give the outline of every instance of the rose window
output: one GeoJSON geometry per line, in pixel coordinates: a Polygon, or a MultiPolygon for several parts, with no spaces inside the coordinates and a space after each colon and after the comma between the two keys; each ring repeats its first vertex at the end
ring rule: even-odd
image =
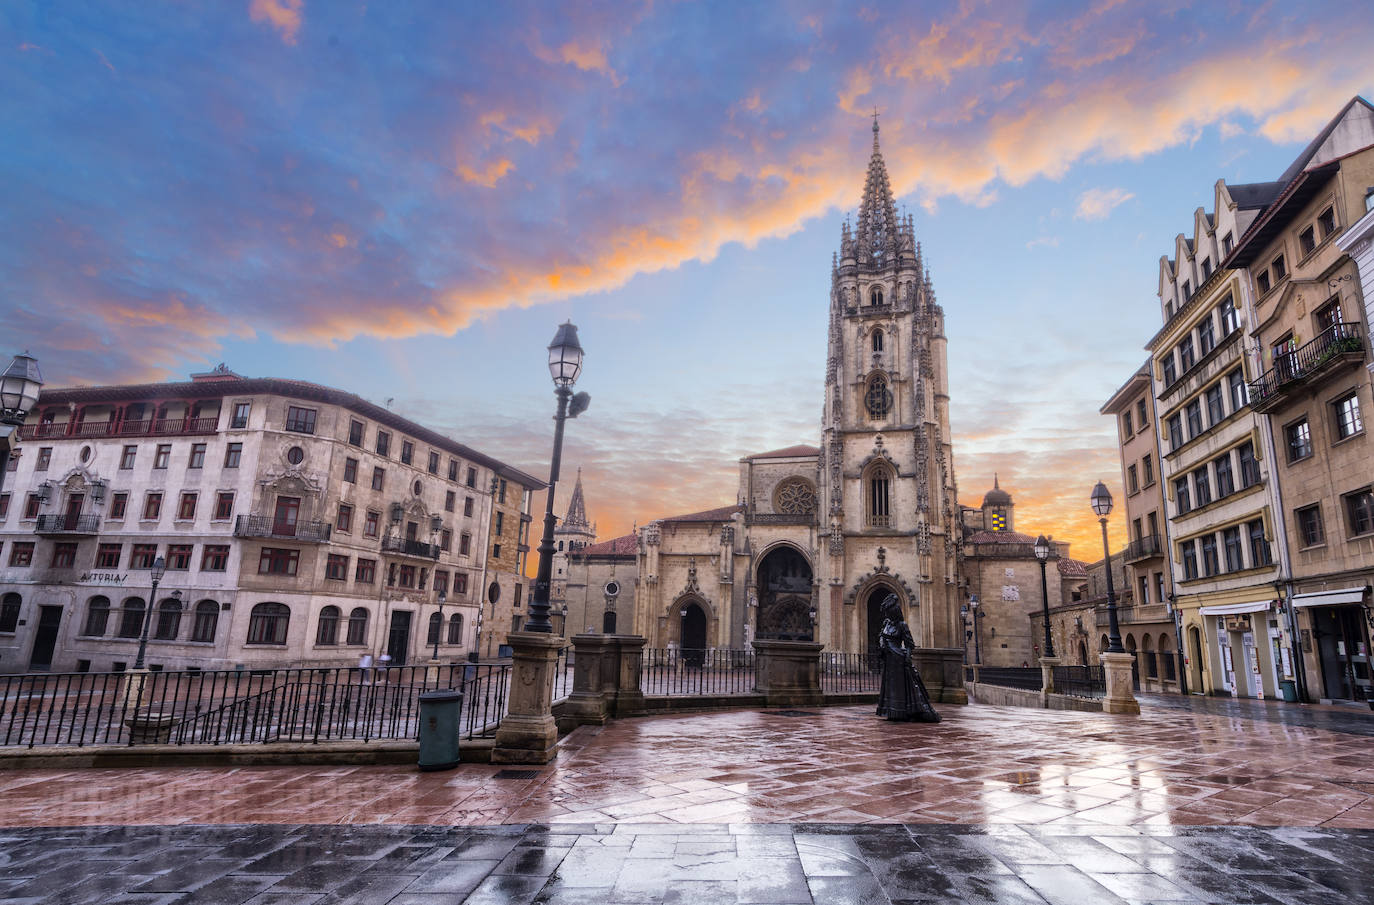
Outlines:
{"type": "Polygon", "coordinates": [[[775,494],[775,508],[778,513],[800,515],[815,513],[816,508],[816,494],[813,486],[803,479],[793,478],[785,481],[779,486],[775,494]]]}

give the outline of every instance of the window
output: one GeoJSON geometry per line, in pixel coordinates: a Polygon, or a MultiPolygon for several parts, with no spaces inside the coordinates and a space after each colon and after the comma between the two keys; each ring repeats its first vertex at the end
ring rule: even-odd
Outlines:
{"type": "Polygon", "coordinates": [[[162,499],[162,493],[148,493],[145,498],[145,503],[142,515],[142,520],[147,520],[154,521],[160,519],[160,511],[162,499]]]}
{"type": "Polygon", "coordinates": [[[311,434],[315,433],[316,410],[297,406],[288,406],[285,428],[287,431],[311,434]]]}
{"type": "Polygon", "coordinates": [[[403,588],[414,588],[416,580],[416,568],[411,565],[401,565],[399,568],[399,585],[403,588]]]}
{"type": "Polygon", "coordinates": [[[1190,495],[1188,480],[1185,476],[1174,480],[1174,488],[1177,514],[1181,515],[1185,514],[1191,510],[1190,495]]]}
{"type": "Polygon", "coordinates": [[[155,451],[155,456],[153,466],[154,469],[167,469],[169,465],[171,448],[171,444],[158,444],[155,451]]]}
{"type": "Polygon", "coordinates": [[[359,558],[356,562],[355,567],[355,581],[359,583],[370,584],[375,582],[376,561],[372,559],[359,558]]]}
{"type": "Polygon", "coordinates": [[[359,461],[354,458],[346,458],[344,463],[343,478],[345,482],[356,484],[359,461]]]}
{"type": "Polygon", "coordinates": [[[446,595],[448,591],[449,575],[447,571],[435,569],[433,586],[437,596],[441,594],[446,595]]]}
{"type": "Polygon", "coordinates": [[[32,563],[33,552],[35,546],[34,542],[14,542],[11,546],[11,551],[9,561],[9,565],[13,567],[29,567],[32,563]]]}
{"type": "Polygon", "coordinates": [[[1218,382],[1207,389],[1205,396],[1208,412],[1209,425],[1214,426],[1224,420],[1225,414],[1222,384],[1218,382]]]}
{"type": "Polygon", "coordinates": [[[363,423],[355,419],[350,421],[349,437],[348,441],[350,445],[361,447],[364,439],[364,431],[365,427],[363,423]]]}
{"type": "Polygon", "coordinates": [[[440,541],[440,549],[444,552],[450,552],[452,547],[452,531],[446,528],[441,530],[440,541]]]}
{"type": "Polygon", "coordinates": [[[443,618],[437,611],[430,616],[428,621],[427,638],[426,643],[430,645],[436,645],[440,643],[443,624],[443,618]]]}
{"type": "Polygon", "coordinates": [[[1243,567],[1243,560],[1241,536],[1239,527],[1233,526],[1223,530],[1223,544],[1226,568],[1228,572],[1240,571],[1243,567]]]}
{"type": "Polygon", "coordinates": [[[1232,233],[1228,232],[1223,237],[1222,242],[1223,254],[1228,256],[1234,247],[1234,241],[1232,233]]]}
{"type": "Polygon", "coordinates": [[[466,486],[475,488],[477,475],[475,467],[468,467],[466,475],[466,486]]]}
{"type": "Polygon", "coordinates": [[[42,503],[42,499],[35,493],[30,493],[27,497],[23,519],[35,519],[38,517],[42,503]]]}
{"type": "Polygon", "coordinates": [[[506,479],[502,478],[498,480],[498,498],[500,503],[506,503],[507,485],[506,479]]]}
{"type": "Polygon", "coordinates": [[[499,511],[496,513],[495,524],[495,531],[496,535],[501,536],[504,534],[504,513],[499,511]]]}
{"type": "Polygon", "coordinates": [[[878,466],[870,472],[867,483],[868,497],[866,512],[868,527],[891,527],[891,503],[890,498],[891,474],[884,466],[878,466]]]}
{"type": "Polygon", "coordinates": [[[1333,404],[1338,439],[1345,439],[1363,431],[1363,427],[1361,418],[1357,393],[1353,392],[1333,404]]]}
{"type": "Polygon", "coordinates": [[[1129,439],[1134,433],[1132,414],[1130,411],[1125,411],[1122,417],[1122,430],[1124,438],[1129,439]]]}
{"type": "Polygon", "coordinates": [[[1247,441],[1238,447],[1238,454],[1240,469],[1242,490],[1260,482],[1260,472],[1254,453],[1253,442],[1247,441]]]}
{"type": "MultiPolygon", "coordinates": [[[[3,599],[0,599],[0,633],[16,633],[22,606],[22,598],[18,593],[11,592],[4,595],[3,599]]],[[[101,631],[102,635],[104,630],[102,624],[101,631]]]]}
{"type": "Polygon", "coordinates": [[[1193,340],[1191,334],[1183,338],[1178,345],[1179,366],[1181,371],[1185,373],[1191,369],[1195,363],[1193,340]]]}
{"type": "Polygon", "coordinates": [[[1312,547],[1322,544],[1325,540],[1320,508],[1320,504],[1316,504],[1295,510],[1295,515],[1298,526],[1302,547],[1312,547]]]}
{"type": "Polygon", "coordinates": [[[169,571],[187,571],[190,567],[194,546],[193,544],[170,544],[168,548],[166,566],[169,571]]]}
{"type": "Polygon", "coordinates": [[[1218,500],[1228,496],[1235,490],[1230,456],[1228,452],[1212,461],[1216,477],[1216,492],[1218,500]]]}
{"type": "Polygon", "coordinates": [[[1193,293],[1191,283],[1190,281],[1186,280],[1182,283],[1181,292],[1182,297],[1185,303],[1190,300],[1193,293]]]}
{"type": "Polygon", "coordinates": [[[135,543],[132,547],[132,551],[129,566],[130,570],[148,570],[152,568],[157,556],[158,544],[145,544],[135,543]]]}
{"type": "Polygon", "coordinates": [[[180,520],[194,520],[198,498],[198,494],[194,492],[182,492],[180,499],[177,517],[180,520]]]}
{"type": "Polygon", "coordinates": [[[385,456],[389,455],[390,436],[389,432],[378,430],[377,435],[375,450],[378,455],[385,456]]]}
{"type": "Polygon", "coordinates": [[[353,514],[353,506],[341,503],[338,508],[338,512],[335,526],[335,530],[341,533],[350,533],[353,514]]]}
{"type": "Polygon", "coordinates": [[[1321,236],[1325,238],[1335,231],[1334,209],[1329,206],[1318,214],[1317,224],[1321,231],[1321,236]]]}
{"type": "Polygon", "coordinates": [[[1349,494],[1344,497],[1349,523],[1350,535],[1355,536],[1363,535],[1374,531],[1374,494],[1368,488],[1349,494]]]}
{"type": "Polygon", "coordinates": [[[1152,456],[1147,454],[1142,459],[1141,465],[1143,486],[1147,488],[1153,485],[1155,481],[1152,456]]]}
{"type": "Polygon", "coordinates": [[[450,490],[446,492],[444,507],[445,511],[450,512],[454,512],[456,505],[456,493],[450,490]]]}
{"type": "Polygon", "coordinates": [[[112,495],[109,517],[112,520],[123,519],[126,514],[129,493],[125,492],[117,492],[112,495]]]}
{"type": "Polygon", "coordinates": [[[1303,419],[1288,425],[1284,428],[1286,445],[1289,462],[1293,462],[1306,458],[1312,454],[1312,449],[1309,424],[1305,416],[1303,419]]]}
{"type": "Polygon", "coordinates": [[[346,641],[347,645],[363,645],[366,640],[368,617],[368,612],[365,608],[357,607],[351,611],[348,623],[346,641]]]}
{"type": "Polygon", "coordinates": [[[375,491],[380,491],[384,489],[385,469],[379,466],[374,467],[371,482],[371,489],[375,491]]]}
{"type": "Polygon", "coordinates": [[[873,287],[870,291],[870,305],[880,306],[884,304],[884,295],[882,289],[879,287],[873,287]]]}
{"type": "Polygon", "coordinates": [[[341,611],[337,606],[330,605],[322,608],[318,618],[317,628],[316,645],[331,646],[337,644],[337,637],[341,611]]]}
{"type": "Polygon", "coordinates": [[[456,460],[450,458],[448,465],[448,480],[456,482],[458,480],[459,464],[456,460]]]}
{"type": "Polygon", "coordinates": [[[1304,256],[1312,251],[1316,248],[1315,226],[1309,226],[1300,232],[1299,237],[1300,250],[1304,256]]]}
{"type": "Polygon", "coordinates": [[[218,602],[211,600],[203,600],[197,603],[190,641],[204,643],[212,643],[215,639],[218,617],[220,608],[218,602]]]}
{"type": "Polygon", "coordinates": [[[1185,406],[1185,414],[1188,426],[1188,435],[1190,440],[1199,436],[1204,430],[1201,405],[1200,400],[1194,399],[1185,406]]]}
{"type": "Polygon", "coordinates": [[[459,572],[454,575],[453,586],[453,593],[456,595],[464,595],[467,593],[468,577],[466,573],[459,572]]]}
{"type": "Polygon", "coordinates": [[[1211,494],[1208,467],[1205,465],[1192,471],[1194,491],[1195,506],[1199,507],[1204,506],[1211,502],[1211,494]]]}
{"type": "Polygon", "coordinates": [[[1257,519],[1247,523],[1247,530],[1249,538],[1251,551],[1251,567],[1257,567],[1266,566],[1272,564],[1272,560],[1269,543],[1267,542],[1262,519],[1257,519]]]}
{"type": "Polygon", "coordinates": [[[293,446],[288,449],[286,457],[289,464],[294,465],[300,465],[305,456],[303,448],[299,446],[293,446]]]}
{"type": "Polygon", "coordinates": [[[452,614],[449,619],[447,641],[448,645],[461,645],[463,632],[463,618],[462,614],[452,614]]]}
{"type": "Polygon", "coordinates": [[[883,351],[884,343],[884,336],[882,330],[879,328],[874,330],[871,339],[871,347],[873,352],[880,353],[883,351]]]}
{"type": "Polygon", "coordinates": [[[1260,271],[1255,278],[1257,293],[1262,296],[1270,291],[1271,287],[1270,277],[1267,271],[1260,271]]]}
{"type": "Polygon", "coordinates": [[[1343,318],[1338,298],[1333,300],[1316,311],[1314,316],[1317,332],[1324,333],[1343,322],[1343,318]]]}
{"type": "Polygon", "coordinates": [[[249,415],[251,407],[251,403],[245,402],[239,402],[234,404],[231,417],[230,425],[231,429],[245,429],[248,425],[249,415]]]}
{"type": "Polygon", "coordinates": [[[232,518],[235,495],[233,492],[218,492],[216,498],[216,502],[213,519],[222,521],[232,518]]]}
{"type": "Polygon", "coordinates": [[[885,419],[891,410],[892,395],[888,388],[887,380],[882,373],[871,376],[865,394],[865,407],[869,418],[875,420],[885,419]]]}
{"type": "Polygon", "coordinates": [[[1215,534],[1207,534],[1201,539],[1202,563],[1204,575],[1210,577],[1216,575],[1220,570],[1218,559],[1218,553],[1215,534]]]}
{"type": "Polygon", "coordinates": [[[52,451],[52,447],[41,447],[38,451],[34,468],[35,471],[47,471],[50,466],[52,451]]]}
{"type": "Polygon", "coordinates": [[[223,467],[227,469],[232,468],[238,468],[240,465],[243,444],[238,442],[227,444],[225,454],[224,463],[223,467]]]}
{"type": "Polygon", "coordinates": [[[272,525],[272,534],[291,537],[295,535],[299,519],[300,503],[300,498],[285,496],[278,496],[276,500],[272,525]]]}
{"type": "Polygon", "coordinates": [[[1206,356],[1215,346],[1214,324],[1210,314],[1198,324],[1197,331],[1199,356],[1206,356]]]}
{"type": "Polygon", "coordinates": [[[146,604],[141,598],[128,598],[123,603],[118,633],[118,637],[128,639],[137,639],[141,635],[146,604]]]}
{"type": "Polygon", "coordinates": [[[59,542],[54,544],[53,552],[50,565],[51,568],[73,568],[78,545],[74,542],[59,542]]]}
{"type": "MultiPolygon", "coordinates": [[[[0,494],[0,521],[4,520],[8,514],[11,497],[9,493],[0,494]]],[[[115,518],[112,510],[110,518],[115,518]]]]}
{"type": "Polygon", "coordinates": [[[401,463],[407,465],[412,464],[414,449],[414,444],[408,440],[402,440],[400,459],[401,463]]]}
{"type": "Polygon", "coordinates": [[[227,570],[230,547],[226,545],[214,545],[206,544],[203,549],[201,571],[210,572],[222,572],[227,570]]]}
{"type": "Polygon", "coordinates": [[[325,578],[329,580],[342,581],[346,581],[349,561],[349,557],[345,555],[335,554],[329,554],[326,565],[325,578]]]}
{"type": "Polygon", "coordinates": [[[1127,476],[1128,492],[1133,494],[1139,491],[1138,481],[1138,470],[1136,465],[1132,464],[1127,468],[1127,476]]]}
{"type": "Polygon", "coordinates": [[[440,458],[439,453],[431,451],[428,457],[428,472],[431,474],[437,475],[439,470],[440,458]]]}
{"type": "Polygon", "coordinates": [[[116,543],[100,543],[97,548],[95,563],[96,569],[118,569],[122,556],[122,544],[116,543]]]}
{"type": "Polygon", "coordinates": [[[107,630],[111,605],[109,598],[102,596],[95,596],[89,601],[86,619],[81,634],[86,636],[103,637],[107,630]]]}
{"type": "Polygon", "coordinates": [[[1248,393],[1242,370],[1238,368],[1226,376],[1232,413],[1242,410],[1248,403],[1248,393]]]}
{"type": "Polygon", "coordinates": [[[469,533],[465,532],[460,535],[459,544],[459,554],[465,556],[470,555],[471,543],[471,537],[469,533]]]}
{"type": "Polygon", "coordinates": [[[497,543],[492,546],[492,557],[498,560],[501,556],[502,545],[499,543],[497,543]]]}
{"type": "Polygon", "coordinates": [[[1136,404],[1137,421],[1139,426],[1139,430],[1143,432],[1149,425],[1146,403],[1144,399],[1139,399],[1136,404]]]}
{"type": "Polygon", "coordinates": [[[379,527],[380,513],[376,511],[370,510],[365,513],[363,536],[377,538],[379,531],[379,527]]]}
{"type": "Polygon", "coordinates": [[[182,608],[180,601],[169,598],[160,602],[158,606],[157,621],[153,637],[157,640],[175,640],[179,634],[182,608]]]}
{"type": "Polygon", "coordinates": [[[1181,543],[1180,546],[1184,581],[1198,578],[1198,570],[1196,556],[1195,541],[1189,540],[1181,543]]]}
{"type": "Polygon", "coordinates": [[[268,602],[255,605],[251,611],[249,627],[246,643],[255,644],[285,645],[286,641],[290,615],[290,609],[285,604],[268,602]]]}
{"type": "Polygon", "coordinates": [[[190,455],[188,463],[188,468],[193,469],[198,469],[203,468],[207,449],[207,443],[194,443],[191,447],[190,455]]]}
{"type": "Polygon", "coordinates": [[[1228,294],[1218,307],[1222,337],[1228,336],[1239,329],[1239,319],[1233,297],[1228,294]]]}
{"type": "Polygon", "coordinates": [[[137,451],[137,445],[125,445],[122,450],[119,467],[122,470],[128,470],[134,468],[137,451]]]}
{"type": "Polygon", "coordinates": [[[474,507],[474,500],[472,496],[465,497],[463,513],[465,517],[470,517],[473,515],[474,507]]]}
{"type": "Polygon", "coordinates": [[[264,547],[260,553],[259,574],[273,574],[293,576],[297,573],[299,558],[299,551],[294,549],[264,547]]]}
{"type": "Polygon", "coordinates": [[[1274,259],[1271,265],[1274,283],[1276,284],[1284,278],[1287,274],[1285,259],[1282,254],[1274,259]]]}
{"type": "Polygon", "coordinates": [[[1205,280],[1210,277],[1213,271],[1213,266],[1209,256],[1203,260],[1202,267],[1205,280]]]}
{"type": "Polygon", "coordinates": [[[1162,382],[1166,387],[1176,382],[1177,376],[1174,354],[1171,351],[1166,353],[1162,361],[1162,382]]]}

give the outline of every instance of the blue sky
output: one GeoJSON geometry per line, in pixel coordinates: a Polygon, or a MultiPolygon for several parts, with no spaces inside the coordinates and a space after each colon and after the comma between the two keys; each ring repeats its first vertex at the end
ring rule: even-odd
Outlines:
{"type": "Polygon", "coordinates": [[[845,211],[857,206],[868,156],[871,109],[881,110],[883,150],[901,203],[914,214],[948,329],[956,469],[963,502],[977,503],[996,471],[1017,500],[1019,527],[1092,544],[1096,527],[1085,499],[1098,476],[1119,485],[1112,424],[1096,410],[1144,358],[1143,344],[1158,326],[1157,261],[1213,195],[1213,182],[1271,181],[1348,98],[1374,89],[1373,21],[1345,4],[1142,3],[728,4],[370,4],[308,0],[240,0],[218,4],[11,4],[0,10],[1,176],[9,190],[0,229],[0,315],[11,347],[32,349],[53,386],[179,377],[222,360],[243,375],[296,377],[351,389],[540,475],[546,470],[552,402],[543,349],[563,318],[576,321],[589,354],[580,387],[593,394],[592,410],[569,426],[566,465],[583,467],[590,513],[607,538],[654,517],[733,502],[740,455],[818,438],[830,258],[845,211]]]}

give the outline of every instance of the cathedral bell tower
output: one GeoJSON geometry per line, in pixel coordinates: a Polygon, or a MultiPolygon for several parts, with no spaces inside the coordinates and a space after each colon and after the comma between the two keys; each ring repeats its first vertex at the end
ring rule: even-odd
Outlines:
{"type": "Polygon", "coordinates": [[[943,318],[910,216],[898,216],[879,140],[879,125],[874,115],[872,151],[856,223],[843,223],[839,250],[832,263],[828,351],[820,460],[819,557],[830,592],[829,644],[841,649],[861,651],[873,647],[880,622],[877,605],[887,593],[896,593],[919,648],[954,648],[963,644],[959,613],[957,504],[948,413],[947,357],[943,318]]]}

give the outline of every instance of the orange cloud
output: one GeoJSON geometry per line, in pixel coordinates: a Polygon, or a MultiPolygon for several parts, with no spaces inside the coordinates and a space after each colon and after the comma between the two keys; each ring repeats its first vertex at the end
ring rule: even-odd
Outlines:
{"type": "Polygon", "coordinates": [[[508,173],[514,169],[514,165],[511,160],[503,158],[487,165],[480,171],[466,164],[460,164],[457,168],[457,173],[465,182],[482,186],[486,188],[494,188],[508,173]]]}
{"type": "Polygon", "coordinates": [[[250,19],[254,22],[266,22],[280,33],[283,42],[289,45],[296,45],[297,35],[303,20],[304,0],[251,0],[249,9],[250,19]]]}

